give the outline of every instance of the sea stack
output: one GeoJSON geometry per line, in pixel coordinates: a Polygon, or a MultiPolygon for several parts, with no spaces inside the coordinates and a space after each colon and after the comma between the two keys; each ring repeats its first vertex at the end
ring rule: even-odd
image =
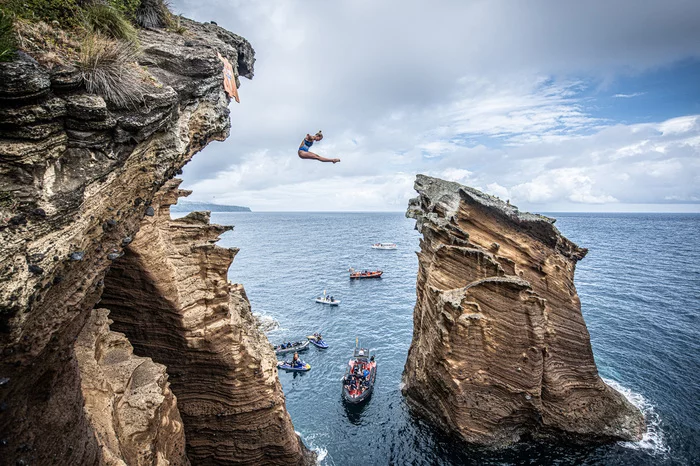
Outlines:
{"type": "Polygon", "coordinates": [[[646,429],[643,414],[599,377],[574,281],[575,265],[588,253],[562,235],[554,225],[555,220],[541,215],[520,212],[511,204],[466,186],[418,174],[415,184],[418,197],[410,201],[407,216],[416,219],[416,228],[421,234],[413,337],[403,375],[403,392],[413,412],[425,418],[443,430],[472,443],[494,446],[505,446],[527,436],[563,435],[585,440],[639,440],[646,429]]]}

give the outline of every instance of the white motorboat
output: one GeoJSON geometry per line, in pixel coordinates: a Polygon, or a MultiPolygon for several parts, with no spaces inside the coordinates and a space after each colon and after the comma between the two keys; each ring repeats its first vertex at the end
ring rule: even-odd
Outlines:
{"type": "Polygon", "coordinates": [[[327,304],[332,306],[336,306],[340,304],[341,300],[334,300],[336,299],[331,300],[330,296],[326,296],[328,297],[316,297],[315,302],[323,304],[327,304]]]}
{"type": "Polygon", "coordinates": [[[371,246],[374,249],[381,249],[388,250],[397,249],[397,244],[393,243],[376,243],[371,246]]]}
{"type": "Polygon", "coordinates": [[[316,298],[315,297],[315,302],[332,306],[337,306],[339,305],[341,301],[335,299],[331,296],[327,294],[325,290],[324,291],[323,295],[316,298]]]}

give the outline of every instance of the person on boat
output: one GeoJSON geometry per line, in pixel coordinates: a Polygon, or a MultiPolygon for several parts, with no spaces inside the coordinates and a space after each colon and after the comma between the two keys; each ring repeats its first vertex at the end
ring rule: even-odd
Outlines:
{"type": "Polygon", "coordinates": [[[293,356],[292,362],[292,366],[295,367],[299,367],[297,366],[301,365],[301,360],[300,362],[299,356],[297,352],[295,352],[293,356]]]}
{"type": "Polygon", "coordinates": [[[312,136],[308,133],[303,140],[298,150],[298,154],[300,158],[305,159],[312,159],[317,160],[321,162],[330,162],[334,164],[340,162],[340,159],[336,158],[331,159],[319,156],[319,155],[309,151],[311,147],[315,141],[320,141],[323,139],[323,135],[321,131],[312,136]]]}

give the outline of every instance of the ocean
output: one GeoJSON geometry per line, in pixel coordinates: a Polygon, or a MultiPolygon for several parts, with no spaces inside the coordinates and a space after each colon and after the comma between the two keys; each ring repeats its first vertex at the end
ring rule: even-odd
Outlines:
{"type": "Polygon", "coordinates": [[[400,392],[401,375],[411,338],[419,235],[414,229],[414,221],[399,213],[213,213],[212,222],[236,226],[234,230],[223,235],[220,246],[241,248],[228,273],[231,281],[244,284],[254,312],[275,328],[266,332],[272,343],[302,339],[319,330],[331,347],[323,352],[313,347],[301,357],[313,367],[307,374],[279,372],[294,427],[307,445],[318,452],[321,465],[379,464],[405,465],[520,464],[690,465],[700,463],[700,214],[553,214],[561,232],[580,246],[589,248],[589,255],[577,266],[576,283],[600,375],[624,394],[646,414],[649,432],[641,442],[585,445],[556,442],[528,441],[506,449],[494,450],[458,444],[410,415],[400,392]],[[379,371],[373,397],[363,408],[349,411],[341,401],[341,378],[356,340],[376,353],[379,371]],[[382,279],[350,281],[347,269],[383,269],[382,279]],[[312,301],[325,290],[343,303],[333,308],[312,301]],[[372,250],[371,243],[397,242],[398,250],[372,250]]]}

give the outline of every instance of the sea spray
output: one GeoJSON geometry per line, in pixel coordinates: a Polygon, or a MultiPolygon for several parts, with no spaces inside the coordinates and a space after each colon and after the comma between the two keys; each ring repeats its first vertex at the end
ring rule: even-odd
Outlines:
{"type": "Polygon", "coordinates": [[[624,395],[628,401],[643,412],[647,426],[647,431],[639,442],[622,441],[617,443],[627,448],[649,450],[653,455],[668,456],[670,453],[670,448],[665,441],[665,437],[661,426],[662,422],[660,417],[656,411],[654,405],[642,395],[631,390],[623,386],[619,383],[613,380],[603,378],[604,382],[624,395]]]}

